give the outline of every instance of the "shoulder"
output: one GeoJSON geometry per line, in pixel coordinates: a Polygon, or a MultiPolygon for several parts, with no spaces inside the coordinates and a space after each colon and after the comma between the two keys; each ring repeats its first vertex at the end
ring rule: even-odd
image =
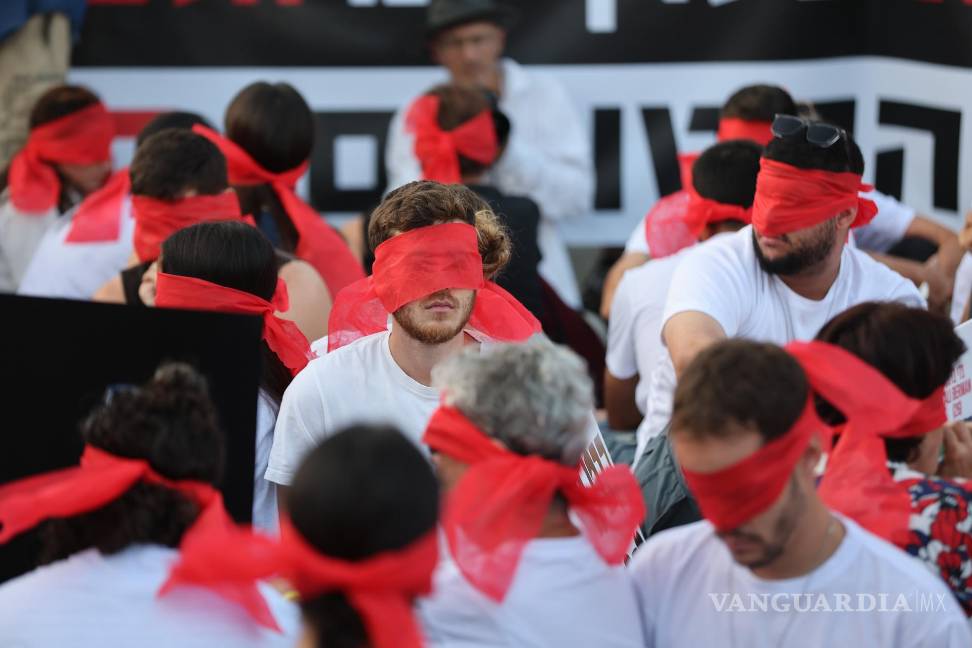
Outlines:
{"type": "Polygon", "coordinates": [[[889,300],[900,301],[912,306],[925,307],[925,302],[913,283],[885,265],[877,261],[860,249],[844,245],[843,259],[851,265],[852,271],[849,276],[855,296],[863,300],[889,300]]]}
{"type": "Polygon", "coordinates": [[[526,68],[512,59],[506,57],[502,62],[510,94],[541,94],[555,96],[559,98],[566,98],[567,94],[563,85],[550,74],[526,68]]]}
{"type": "Polygon", "coordinates": [[[636,577],[643,576],[650,579],[660,570],[670,574],[676,574],[693,566],[704,565],[705,561],[696,560],[696,554],[701,550],[717,540],[711,524],[706,519],[686,525],[667,529],[652,536],[638,548],[630,564],[630,568],[636,577]]]}
{"type": "Polygon", "coordinates": [[[714,238],[684,250],[684,254],[678,255],[675,263],[680,274],[688,273],[696,280],[713,281],[719,283],[726,281],[738,281],[755,276],[759,269],[755,256],[750,226],[746,227],[737,232],[714,238]]]}

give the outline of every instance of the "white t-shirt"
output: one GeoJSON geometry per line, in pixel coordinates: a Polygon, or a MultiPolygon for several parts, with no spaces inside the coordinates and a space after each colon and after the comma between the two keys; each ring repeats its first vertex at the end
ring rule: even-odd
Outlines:
{"type": "Polygon", "coordinates": [[[48,648],[56,646],[79,648],[105,648],[128,646],[143,648],[211,648],[215,646],[288,648],[294,645],[300,627],[299,610],[271,588],[262,584],[260,589],[283,633],[274,632],[257,625],[242,608],[205,589],[183,586],[160,598],[155,595],[167,578],[169,566],[178,554],[175,550],[155,545],[134,545],[113,556],[104,556],[94,549],[84,551],[0,585],[0,646],[12,648],[48,648]]]}
{"type": "Polygon", "coordinates": [[[950,316],[956,326],[962,323],[961,319],[972,292],[972,254],[966,252],[962,258],[955,274],[950,316]]]}
{"type": "Polygon", "coordinates": [[[629,572],[622,566],[607,566],[583,535],[569,538],[537,539],[526,544],[512,584],[503,602],[496,603],[471,586],[460,573],[444,544],[439,565],[435,573],[433,595],[419,601],[418,611],[429,648],[528,648],[582,646],[602,648],[642,648],[644,641],[636,596],[629,572]]]}
{"type": "Polygon", "coordinates": [[[972,638],[966,618],[946,586],[915,559],[844,518],[840,518],[847,532],[836,552],[816,570],[803,577],[781,580],[763,580],[733,561],[730,553],[706,520],[653,535],[636,553],[631,565],[642,606],[648,648],[661,647],[669,648],[715,646],[754,648],[788,646],[848,646],[894,648],[954,648],[972,646],[972,638]]]}
{"type": "Polygon", "coordinates": [[[650,254],[649,248],[646,235],[646,220],[647,216],[641,218],[629,237],[624,249],[624,253],[633,253],[650,254]]]}
{"type": "MultiPolygon", "coordinates": [[[[747,227],[691,250],[674,272],[662,320],[662,327],[676,314],[688,311],[701,312],[715,319],[729,338],[744,338],[783,345],[792,340],[811,340],[824,324],[851,306],[868,301],[895,301],[919,308],[926,305],[913,283],[857,249],[844,245],[838,277],[824,299],[817,301],[805,298],[792,291],[778,276],[766,274],[760,267],[754,251],[751,227],[747,227]]],[[[670,358],[666,352],[654,369],[644,435],[645,440],[661,432],[670,418],[675,376],[670,358]]]]}
{"type": "Polygon", "coordinates": [[[15,292],[19,286],[29,263],[46,231],[57,221],[59,214],[57,207],[53,207],[42,213],[25,213],[17,209],[9,198],[9,188],[0,195],[0,292],[15,292]]]}
{"type": "Polygon", "coordinates": [[[907,231],[916,216],[916,210],[903,204],[894,198],[876,191],[862,193],[862,197],[873,200],[878,208],[878,212],[870,223],[854,230],[857,246],[866,251],[884,253],[904,238],[907,231]]]}
{"type": "Polygon", "coordinates": [[[131,199],[127,196],[122,205],[119,237],[116,241],[85,243],[68,243],[66,239],[71,230],[72,218],[66,217],[58,220],[43,236],[32,259],[26,269],[18,290],[19,294],[34,296],[80,299],[90,299],[99,288],[126,268],[133,251],[134,220],[131,215],[131,199]]]}
{"type": "Polygon", "coordinates": [[[260,390],[257,403],[257,420],[255,458],[254,489],[252,512],[252,522],[253,526],[271,534],[276,534],[278,527],[278,514],[276,485],[265,477],[268,466],[277,414],[277,407],[264,391],[260,390]]]}

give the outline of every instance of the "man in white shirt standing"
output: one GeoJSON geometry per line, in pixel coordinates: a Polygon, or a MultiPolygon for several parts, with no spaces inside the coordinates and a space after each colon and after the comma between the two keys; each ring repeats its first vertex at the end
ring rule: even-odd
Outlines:
{"type": "Polygon", "coordinates": [[[897,301],[920,308],[926,305],[913,284],[859,250],[846,245],[850,228],[868,223],[876,210],[872,202],[859,197],[864,163],[859,148],[841,128],[782,115],[772,125],[777,135],[764,150],[753,208],[753,225],[692,250],[674,273],[664,313],[662,337],[668,351],[653,372],[653,388],[648,407],[648,438],[661,432],[669,420],[675,380],[701,349],[730,336],[784,344],[791,341],[812,339],[823,324],[845,309],[865,301],[897,301]]]}
{"type": "Polygon", "coordinates": [[[373,275],[342,290],[334,303],[329,324],[328,353],[310,362],[294,379],[284,394],[277,420],[266,479],[281,486],[289,485],[304,455],[336,430],[353,423],[393,423],[417,445],[432,412],[439,403],[439,391],[431,387],[431,371],[437,364],[466,347],[496,340],[519,341],[540,331],[539,323],[522,305],[488,279],[498,274],[512,254],[508,237],[485,201],[465,186],[422,181],[409,184],[391,192],[372,214],[368,240],[376,255],[373,275]]]}
{"type": "Polygon", "coordinates": [[[807,375],[794,357],[774,345],[737,340],[720,342],[700,353],[684,372],[676,393],[671,439],[678,460],[706,520],[655,535],[637,551],[632,566],[640,594],[649,647],[744,646],[751,648],[786,646],[879,646],[893,648],[969,646],[972,637],[964,615],[943,583],[911,557],[827,508],[815,490],[815,467],[822,455],[820,433],[827,429],[817,417],[807,375]]]}
{"type": "MultiPolygon", "coordinates": [[[[502,58],[511,13],[495,0],[431,0],[427,16],[427,44],[433,60],[446,68],[453,83],[483,88],[497,96],[499,109],[511,120],[510,138],[502,157],[490,171],[487,182],[506,194],[529,197],[540,206],[542,218],[538,236],[543,257],[539,269],[541,274],[566,304],[576,309],[581,305],[580,295],[566,247],[557,230],[558,221],[585,215],[592,209],[594,184],[593,165],[588,138],[565,90],[553,77],[525,70],[511,59],[502,58]]],[[[421,167],[413,151],[414,137],[406,131],[405,112],[402,108],[391,121],[386,155],[390,189],[422,177],[421,167]]]]}

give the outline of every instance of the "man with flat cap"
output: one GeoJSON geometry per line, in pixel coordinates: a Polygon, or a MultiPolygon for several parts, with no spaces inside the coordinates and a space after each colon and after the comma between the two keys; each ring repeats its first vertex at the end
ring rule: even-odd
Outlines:
{"type": "MultiPolygon", "coordinates": [[[[490,171],[488,182],[505,194],[530,197],[540,206],[542,218],[538,233],[539,243],[543,258],[539,267],[540,274],[569,306],[579,308],[582,302],[566,248],[556,227],[559,221],[584,215],[592,209],[594,179],[590,145],[569,97],[563,87],[550,76],[528,71],[509,58],[503,58],[507,30],[512,22],[512,11],[494,0],[431,0],[427,13],[426,42],[431,58],[447,70],[453,83],[482,88],[498,98],[498,108],[511,120],[511,131],[508,144],[497,164],[490,171]]],[[[386,154],[390,190],[422,176],[422,170],[414,151],[414,137],[407,126],[407,106],[398,111],[391,123],[386,154]]]]}

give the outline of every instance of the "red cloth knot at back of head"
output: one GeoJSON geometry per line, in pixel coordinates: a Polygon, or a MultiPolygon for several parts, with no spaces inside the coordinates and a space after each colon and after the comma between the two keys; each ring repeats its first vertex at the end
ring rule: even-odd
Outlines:
{"type": "Polygon", "coordinates": [[[731,140],[747,140],[752,141],[762,146],[766,146],[774,137],[771,130],[772,122],[743,120],[738,118],[724,118],[719,121],[717,136],[719,142],[731,140]]]}
{"type": "Polygon", "coordinates": [[[157,307],[192,309],[255,315],[261,316],[264,321],[263,338],[285,366],[295,375],[306,366],[313,355],[308,342],[295,323],[276,316],[276,311],[284,312],[290,308],[286,285],[282,279],[278,279],[277,287],[272,301],[266,301],[251,293],[220,285],[193,277],[169,274],[159,271],[157,275],[155,303],[157,307]]]}
{"type": "Polygon", "coordinates": [[[161,253],[161,245],[169,236],[186,227],[203,222],[234,220],[243,220],[238,198],[235,192],[230,190],[216,195],[198,195],[171,201],[161,200],[141,195],[132,196],[132,213],[135,223],[133,241],[136,254],[143,263],[157,259],[161,253]]]}
{"type": "Polygon", "coordinates": [[[537,537],[556,493],[563,494],[571,511],[579,518],[584,535],[608,564],[621,564],[645,513],[644,502],[638,485],[628,466],[612,466],[600,474],[593,486],[585,487],[579,482],[580,466],[568,466],[533,455],[521,455],[507,450],[495,443],[456,408],[442,406],[433,414],[422,439],[429,447],[470,466],[449,497],[443,519],[443,525],[453,558],[466,579],[481,592],[497,601],[503,600],[514,578],[518,563],[526,544],[537,537]]]}
{"type": "Polygon", "coordinates": [[[423,179],[436,181],[447,184],[461,183],[461,175],[458,154],[485,165],[491,164],[498,156],[498,142],[491,110],[486,109],[450,131],[445,131],[439,126],[438,117],[441,101],[436,95],[425,95],[412,102],[406,117],[406,129],[415,135],[414,151],[423,168],[423,179]]]}
{"type": "Polygon", "coordinates": [[[389,315],[409,303],[447,289],[476,290],[475,303],[469,325],[494,340],[511,342],[524,340],[542,329],[533,315],[505,290],[484,278],[476,227],[465,223],[444,223],[414,229],[390,238],[376,248],[373,275],[343,290],[335,299],[329,319],[328,336],[329,352],[362,337],[386,330],[389,315]]]}
{"type": "Polygon", "coordinates": [[[842,427],[839,441],[828,459],[826,471],[818,489],[820,496],[829,507],[850,517],[870,531],[901,546],[906,544],[912,503],[906,487],[895,482],[887,467],[887,455],[883,439],[920,436],[940,427],[946,422],[943,385],[925,399],[914,399],[905,395],[877,369],[842,348],[820,342],[790,343],[787,348],[803,365],[814,390],[843,413],[847,421],[842,427]]]}
{"type": "Polygon", "coordinates": [[[115,172],[103,187],[85,197],[78,207],[72,219],[66,242],[71,243],[91,243],[117,241],[120,235],[122,212],[125,199],[130,193],[131,185],[128,167],[115,172]]]}
{"type": "Polygon", "coordinates": [[[804,169],[762,157],[753,206],[752,221],[757,234],[773,237],[812,227],[835,217],[843,211],[856,209],[856,218],[850,227],[860,227],[870,222],[878,211],[874,202],[860,196],[861,192],[868,192],[874,188],[862,182],[860,175],[850,172],[837,172],[804,169]]]}
{"type": "Polygon", "coordinates": [[[30,213],[45,212],[56,205],[61,188],[61,181],[52,164],[67,164],[88,165],[110,161],[110,145],[115,133],[114,122],[103,104],[99,102],[72,113],[31,129],[26,144],[14,157],[10,163],[8,181],[11,201],[18,210],[30,213]]]}
{"type": "Polygon", "coordinates": [[[277,173],[269,171],[261,166],[240,146],[216,132],[197,123],[193,128],[194,132],[207,138],[219,148],[226,158],[230,185],[270,184],[298,234],[298,243],[294,252],[297,257],[311,264],[320,273],[332,297],[345,287],[365,277],[363,269],[341,236],[324,219],[317,211],[298,197],[295,191],[296,183],[309,167],[308,160],[292,169],[277,173]]]}
{"type": "MultiPolygon", "coordinates": [[[[403,549],[384,552],[359,561],[348,561],[323,555],[306,541],[287,519],[281,521],[281,535],[279,541],[238,527],[227,534],[194,534],[185,539],[179,561],[174,565],[163,591],[167,592],[183,585],[203,586],[223,594],[226,587],[233,586],[228,595],[245,585],[252,585],[258,580],[276,576],[286,578],[306,601],[326,592],[342,592],[362,618],[371,644],[377,648],[421,648],[421,634],[412,611],[413,598],[432,592],[432,574],[438,560],[438,547],[435,532],[430,532],[403,549]]],[[[263,599],[243,599],[227,595],[230,600],[242,606],[256,622],[272,628],[276,625],[263,599]]]]}

